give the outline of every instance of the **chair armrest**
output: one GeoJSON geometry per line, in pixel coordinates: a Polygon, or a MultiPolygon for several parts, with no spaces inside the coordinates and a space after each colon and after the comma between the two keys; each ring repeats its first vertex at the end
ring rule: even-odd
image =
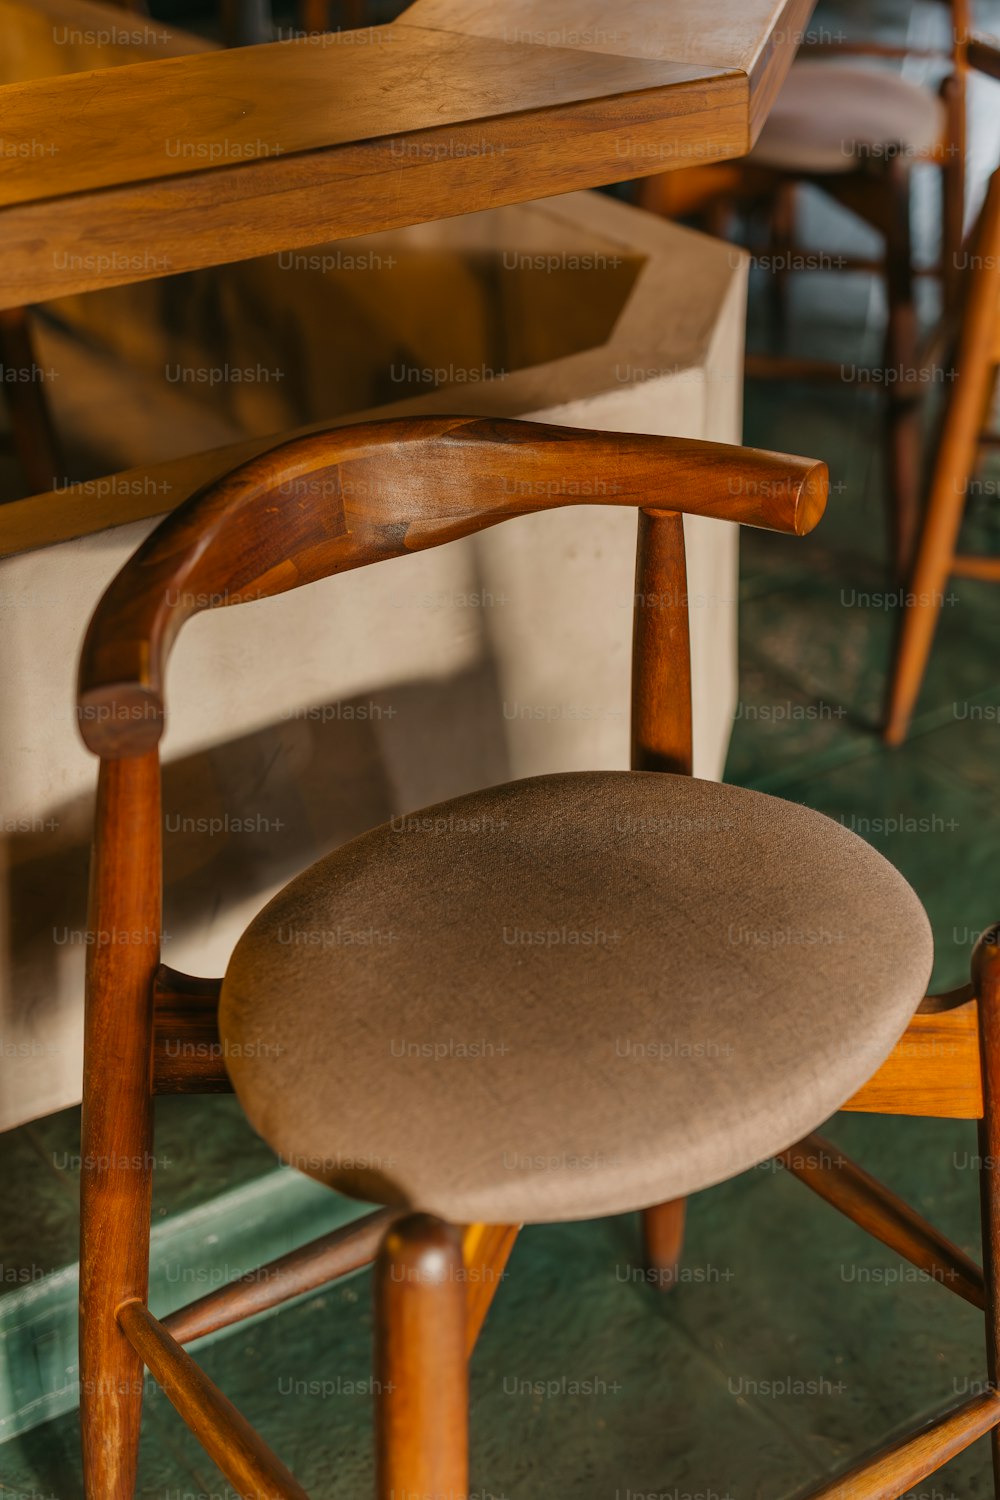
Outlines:
{"type": "Polygon", "coordinates": [[[109,585],[90,622],[81,656],[78,692],[79,729],[88,748],[107,759],[143,755],[157,745],[164,725],[163,683],[169,651],[184,621],[204,609],[262,599],[342,571],[418,551],[470,534],[519,515],[579,504],[602,504],[703,515],[797,535],[810,531],[826,507],[826,465],[806,459],[691,439],[584,431],[523,421],[432,417],[375,422],[327,430],[285,443],[253,459],[194,495],[161,523],[109,585]]]}

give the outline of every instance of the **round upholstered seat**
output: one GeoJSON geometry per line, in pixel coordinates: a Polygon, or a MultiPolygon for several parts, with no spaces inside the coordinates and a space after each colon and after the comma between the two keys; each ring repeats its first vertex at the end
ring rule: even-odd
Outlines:
{"type": "Polygon", "coordinates": [[[886,156],[895,151],[914,157],[931,153],[946,131],[946,109],[935,93],[883,68],[804,60],[793,64],[750,158],[757,164],[786,171],[823,174],[854,171],[863,157],[886,156]]]}
{"type": "Polygon", "coordinates": [[[777,1153],[820,1124],[872,1074],[899,1038],[924,994],[933,956],[928,919],[900,874],[859,837],[813,810],[740,788],[661,774],[597,772],[540,777],[489,789],[380,826],[320,861],[286,886],[254,920],[234,951],[221,993],[220,1028],[234,1087],[252,1124],[286,1161],[356,1197],[437,1213],[456,1222],[551,1222],[631,1210],[707,1187],[777,1153]]]}

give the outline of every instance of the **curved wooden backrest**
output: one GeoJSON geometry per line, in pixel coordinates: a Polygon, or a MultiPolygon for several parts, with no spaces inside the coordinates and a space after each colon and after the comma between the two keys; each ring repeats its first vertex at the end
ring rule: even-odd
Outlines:
{"type": "Polygon", "coordinates": [[[811,529],[824,510],[827,478],[825,467],[812,461],[695,440],[599,433],[519,421],[431,417],[341,427],[288,442],[258,457],[193,496],[158,527],[112,581],[91,621],[83,648],[79,679],[79,728],[88,747],[106,759],[142,755],[154,747],[162,734],[164,673],[169,650],[183,622],[201,610],[268,597],[339,572],[438,545],[517,516],[564,506],[598,503],[717,517],[799,535],[811,529]]]}

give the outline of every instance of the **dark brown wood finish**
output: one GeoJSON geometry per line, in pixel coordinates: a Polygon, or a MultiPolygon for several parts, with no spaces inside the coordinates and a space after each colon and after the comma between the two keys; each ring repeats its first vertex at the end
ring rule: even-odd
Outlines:
{"type": "MultiPolygon", "coordinates": [[[[631,733],[631,764],[633,769],[692,775],[693,765],[690,634],[685,543],[682,513],[642,510],[639,514],[633,621],[631,733]]],[[[675,1281],[683,1246],[685,1204],[681,1201],[650,1207],[643,1213],[643,1248],[647,1268],[655,1272],[658,1285],[665,1288],[675,1281]]]]}
{"type": "Polygon", "coordinates": [[[984,34],[974,33],[970,37],[966,51],[966,58],[969,66],[986,75],[1000,81],[1000,50],[995,39],[984,34]]]}
{"type": "Polygon", "coordinates": [[[231,1093],[232,1086],[225,1064],[225,1056],[218,1029],[218,1008],[222,980],[195,978],[161,965],[155,976],[153,997],[154,1017],[153,1091],[157,1094],[190,1093],[231,1093]]]}
{"type": "Polygon", "coordinates": [[[812,461],[687,439],[591,433],[528,422],[432,417],[336,429],[278,447],[194,496],[157,528],[108,588],[87,632],[80,667],[81,732],[93,752],[108,757],[140,755],[158,742],[163,729],[163,674],[171,646],[184,621],[204,609],[262,599],[336,573],[454,540],[515,516],[593,501],[594,481],[599,475],[601,503],[646,508],[659,499],[675,510],[801,535],[815,526],[826,500],[827,468],[812,461]],[[510,474],[522,479],[511,494],[510,474]]]}
{"type": "Polygon", "coordinates": [[[982,1310],[985,1304],[983,1271],[959,1247],[947,1240],[910,1207],[840,1151],[831,1141],[811,1134],[777,1158],[789,1172],[866,1231],[947,1288],[982,1310]]]}
{"type": "Polygon", "coordinates": [[[142,1300],[126,1300],[118,1309],[117,1320],[126,1338],[227,1480],[244,1500],[310,1500],[306,1492],[245,1419],[149,1311],[142,1300]]]}
{"type": "Polygon", "coordinates": [[[135,1490],[143,1385],[142,1364],[114,1318],[122,1301],[147,1297],[153,1146],[151,1073],[152,1051],[152,983],[159,961],[161,909],[160,773],[155,749],[136,759],[103,763],[99,779],[91,883],[85,1022],[80,1291],[81,1418],[89,1500],[131,1500],[135,1490]]]}
{"type": "Polygon", "coordinates": [[[690,776],[693,766],[690,634],[683,516],[676,512],[657,512],[644,509],[639,515],[632,662],[633,673],[631,762],[633,769],[668,771],[690,776]]]}
{"type": "Polygon", "coordinates": [[[397,1210],[381,1209],[327,1234],[210,1293],[163,1319],[163,1327],[181,1346],[323,1286],[373,1262],[388,1228],[400,1216],[397,1210]]]}
{"type": "Polygon", "coordinates": [[[376,1500],[393,1500],[417,1496],[464,1500],[468,1491],[468,1388],[467,1365],[468,1320],[461,1233],[457,1228],[425,1215],[412,1215],[398,1222],[387,1234],[375,1270],[376,1500]]]}

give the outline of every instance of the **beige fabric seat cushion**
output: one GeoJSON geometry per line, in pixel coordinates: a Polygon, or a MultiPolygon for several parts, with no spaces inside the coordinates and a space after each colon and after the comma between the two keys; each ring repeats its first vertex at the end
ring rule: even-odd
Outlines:
{"type": "Polygon", "coordinates": [[[599,772],[539,777],[486,790],[374,829],[314,865],[274,898],[242,936],[224,979],[220,1023],[233,1085],[252,1124],[287,1162],[356,1197],[434,1212],[457,1222],[536,1222],[601,1216],[688,1194],[739,1172],[785,1148],[828,1117],[873,1073],[900,1036],[924,994],[933,956],[929,924],[917,898],[899,873],[859,837],[811,809],[732,786],[658,774],[599,772]]]}
{"type": "Polygon", "coordinates": [[[930,153],[946,134],[946,113],[942,101],[932,91],[883,68],[804,60],[793,64],[749,160],[760,165],[793,172],[828,174],[853,171],[864,156],[886,155],[888,148],[900,148],[908,157],[930,153]]]}

